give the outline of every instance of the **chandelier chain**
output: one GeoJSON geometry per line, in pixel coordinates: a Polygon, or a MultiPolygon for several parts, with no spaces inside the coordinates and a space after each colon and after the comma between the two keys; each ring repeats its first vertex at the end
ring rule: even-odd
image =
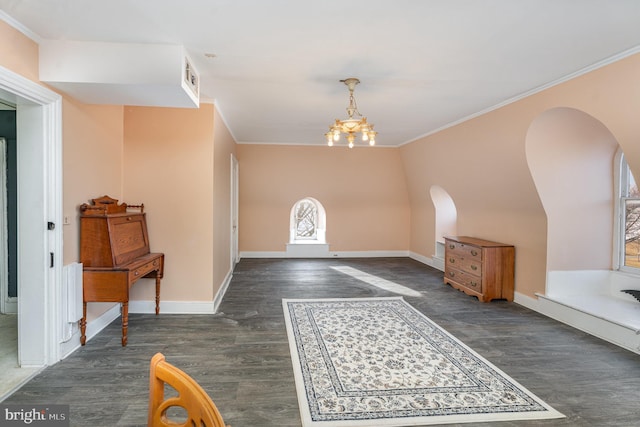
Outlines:
{"type": "Polygon", "coordinates": [[[350,91],[350,95],[349,106],[347,107],[347,111],[350,119],[352,118],[354,113],[356,113],[359,117],[363,117],[361,113],[359,112],[355,98],[351,89],[350,91]]]}

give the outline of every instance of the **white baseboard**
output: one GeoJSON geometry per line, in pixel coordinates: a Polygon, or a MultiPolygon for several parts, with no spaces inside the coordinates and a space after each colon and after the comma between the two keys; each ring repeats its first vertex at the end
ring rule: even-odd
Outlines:
{"type": "Polygon", "coordinates": [[[374,258],[397,257],[409,257],[409,251],[335,251],[331,253],[331,258],[374,258]]]}
{"type": "Polygon", "coordinates": [[[225,279],[214,297],[213,302],[213,307],[214,313],[217,313],[220,305],[227,290],[233,275],[233,271],[231,269],[225,278],[225,279]]]}
{"type": "Polygon", "coordinates": [[[422,255],[414,252],[410,252],[409,255],[410,258],[429,266],[433,268],[435,268],[441,271],[444,271],[444,265],[440,266],[439,263],[435,262],[433,258],[422,255]]]}
{"type": "MultiPolygon", "coordinates": [[[[121,315],[120,304],[116,304],[97,318],[87,323],[86,332],[86,341],[89,341],[101,331],[115,320],[121,315]]],[[[78,329],[69,340],[60,344],[60,351],[61,359],[64,359],[76,350],[81,347],[80,338],[80,332],[78,329]]]]}
{"type": "MultiPolygon", "coordinates": [[[[198,301],[161,301],[160,306],[160,310],[161,314],[211,314],[215,313],[215,307],[214,302],[198,301]]],[[[115,320],[121,316],[120,304],[116,304],[97,318],[87,323],[86,334],[86,338],[87,342],[115,320]]],[[[155,301],[129,301],[129,314],[155,314],[155,301]]],[[[64,359],[76,350],[81,347],[80,338],[80,331],[76,331],[68,341],[60,343],[60,351],[61,359],[64,359]]],[[[228,286],[231,276],[229,275],[222,287],[223,292],[218,291],[220,302],[224,292],[228,286]]]]}
{"type": "Polygon", "coordinates": [[[16,297],[8,297],[5,299],[4,306],[4,314],[17,314],[17,302],[18,298],[16,297]]]}
{"type": "MultiPolygon", "coordinates": [[[[315,258],[369,258],[392,257],[409,257],[409,251],[330,251],[324,256],[308,256],[315,258]]],[[[279,252],[270,252],[272,251],[258,252],[246,251],[240,253],[240,258],[293,258],[290,254],[285,251],[279,252]]]]}
{"type": "Polygon", "coordinates": [[[514,302],[532,310],[540,313],[540,305],[537,298],[533,298],[527,295],[518,292],[514,292],[514,302]]]}
{"type": "Polygon", "coordinates": [[[61,360],[64,359],[71,354],[81,346],[80,341],[80,332],[76,331],[71,337],[68,341],[60,343],[60,356],[61,360]]]}
{"type": "Polygon", "coordinates": [[[251,258],[286,258],[287,256],[285,251],[243,251],[238,254],[241,259],[244,258],[250,259],[251,258]]]}
{"type": "MultiPolygon", "coordinates": [[[[212,301],[160,301],[160,314],[211,314],[215,313],[214,302],[212,301]]],[[[129,314],[155,314],[155,301],[129,301],[129,314]]]]}

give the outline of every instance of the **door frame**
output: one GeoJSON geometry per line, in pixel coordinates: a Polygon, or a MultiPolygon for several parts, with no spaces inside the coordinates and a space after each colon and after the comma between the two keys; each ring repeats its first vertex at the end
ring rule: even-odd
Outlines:
{"type": "Polygon", "coordinates": [[[230,256],[231,262],[231,270],[232,272],[239,261],[238,234],[239,230],[238,222],[239,212],[239,164],[237,159],[232,152],[231,155],[231,233],[231,252],[230,256]]]}
{"type": "Polygon", "coordinates": [[[4,67],[0,67],[0,97],[8,99],[16,105],[18,189],[17,193],[18,229],[18,361],[21,367],[43,367],[60,360],[62,263],[63,246],[62,227],[62,96],[4,67]],[[53,231],[47,227],[48,223],[54,223],[53,231]],[[53,259],[53,267],[49,266],[53,259]]]}
{"type": "Polygon", "coordinates": [[[17,301],[10,301],[9,295],[8,272],[8,252],[7,201],[6,172],[7,168],[6,159],[7,140],[3,137],[0,137],[0,238],[0,314],[16,313],[17,309],[17,301]]]}

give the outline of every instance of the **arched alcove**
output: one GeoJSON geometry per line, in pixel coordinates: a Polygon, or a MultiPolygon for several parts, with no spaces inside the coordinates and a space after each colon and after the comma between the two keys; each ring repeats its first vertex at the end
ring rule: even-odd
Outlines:
{"type": "Polygon", "coordinates": [[[547,271],[609,269],[611,265],[613,243],[613,160],[618,144],[611,132],[598,120],[584,112],[570,108],[554,108],[539,115],[531,124],[527,132],[525,146],[528,165],[547,216],[547,271]]]}
{"type": "Polygon", "coordinates": [[[624,289],[639,289],[637,276],[615,272],[613,263],[616,237],[616,206],[618,199],[615,180],[620,168],[614,163],[619,146],[614,136],[600,121],[584,112],[570,108],[554,108],[541,114],[531,123],[526,136],[525,147],[528,165],[547,217],[547,276],[545,293],[538,296],[538,311],[594,335],[636,352],[640,347],[640,339],[636,332],[640,326],[637,320],[637,302],[620,291],[624,289]]]}
{"type": "Polygon", "coordinates": [[[438,264],[441,263],[444,268],[444,236],[457,234],[457,210],[454,202],[448,192],[438,185],[433,185],[430,189],[430,195],[434,206],[435,214],[435,250],[434,263],[438,264]]]}

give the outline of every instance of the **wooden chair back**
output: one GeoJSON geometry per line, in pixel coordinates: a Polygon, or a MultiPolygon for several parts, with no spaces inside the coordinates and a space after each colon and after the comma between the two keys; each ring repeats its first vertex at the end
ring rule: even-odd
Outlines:
{"type": "Polygon", "coordinates": [[[221,415],[213,401],[197,382],[181,370],[167,362],[162,353],[156,353],[150,361],[150,390],[148,420],[148,427],[176,427],[180,426],[187,427],[227,427],[221,415]],[[180,419],[186,413],[185,420],[176,421],[167,416],[167,411],[176,407],[181,408],[180,419]],[[178,396],[165,398],[165,383],[177,390],[178,396]]]}

